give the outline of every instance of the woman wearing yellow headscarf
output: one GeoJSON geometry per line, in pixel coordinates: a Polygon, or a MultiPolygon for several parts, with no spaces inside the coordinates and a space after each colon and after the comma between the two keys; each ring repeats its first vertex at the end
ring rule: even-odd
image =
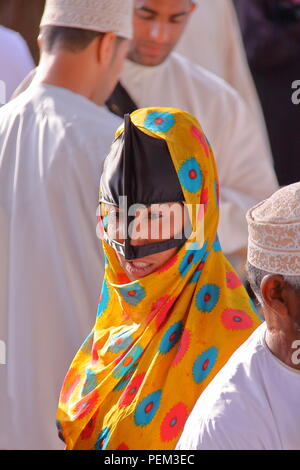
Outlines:
{"type": "Polygon", "coordinates": [[[218,180],[213,153],[197,121],[189,114],[176,109],[162,108],[140,109],[125,119],[125,126],[119,129],[106,163],[101,181],[100,193],[103,221],[103,245],[106,257],[106,268],[95,327],[75,357],[62,387],[57,418],[59,432],[68,449],[147,450],[174,449],[183,429],[186,420],[200,394],[232,354],[260,323],[252,303],[233,269],[224,257],[217,237],[218,215],[218,180]],[[189,223],[181,225],[164,210],[177,207],[184,208],[189,223]],[[135,204],[142,204],[138,210],[129,214],[118,201],[121,195],[127,197],[128,208],[135,204]],[[167,220],[171,226],[169,236],[164,238],[162,232],[167,220]],[[178,237],[178,229],[189,226],[188,232],[178,237]],[[156,234],[144,235],[150,224],[156,234]]]}

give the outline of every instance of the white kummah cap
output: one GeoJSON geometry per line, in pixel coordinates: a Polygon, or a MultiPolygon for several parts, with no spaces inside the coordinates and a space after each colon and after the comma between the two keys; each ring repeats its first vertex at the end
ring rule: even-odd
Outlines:
{"type": "Polygon", "coordinates": [[[132,24],[133,18],[133,0],[47,0],[43,17],[40,26],[57,26],[77,28],[105,33],[109,32],[113,32],[118,36],[125,38],[131,39],[133,34],[133,28],[132,24]]]}
{"type": "Polygon", "coordinates": [[[249,235],[248,248],[248,262],[255,267],[268,272],[284,275],[296,276],[300,276],[300,183],[295,183],[279,190],[269,198],[248,211],[247,218],[249,235]]]}

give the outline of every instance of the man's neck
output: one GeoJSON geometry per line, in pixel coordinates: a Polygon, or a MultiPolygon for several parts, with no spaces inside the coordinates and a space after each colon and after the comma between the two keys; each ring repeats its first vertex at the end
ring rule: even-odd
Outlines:
{"type": "Polygon", "coordinates": [[[296,370],[300,370],[300,331],[295,330],[285,331],[275,328],[271,328],[268,326],[265,337],[266,344],[271,352],[275,356],[282,362],[288,366],[296,370]]]}
{"type": "Polygon", "coordinates": [[[84,66],[79,67],[77,61],[69,60],[62,56],[48,55],[43,55],[37,70],[37,74],[35,80],[41,83],[55,86],[66,89],[72,92],[80,95],[100,106],[104,104],[104,100],[96,100],[93,92],[93,88],[91,85],[91,81],[88,72],[84,66]]]}

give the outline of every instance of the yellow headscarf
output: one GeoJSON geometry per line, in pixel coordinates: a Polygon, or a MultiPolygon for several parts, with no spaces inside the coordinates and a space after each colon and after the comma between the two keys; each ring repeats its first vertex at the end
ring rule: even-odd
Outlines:
{"type": "MultiPolygon", "coordinates": [[[[204,246],[196,251],[186,242],[169,262],[159,270],[135,282],[128,283],[113,248],[104,242],[106,269],[96,322],[93,330],[75,357],[62,387],[57,418],[59,431],[68,449],[118,449],[145,450],[174,449],[183,429],[186,420],[200,394],[232,354],[260,323],[252,303],[235,272],[223,255],[217,236],[218,214],[218,180],[213,153],[197,121],[189,114],[175,109],[153,108],[139,110],[131,115],[132,123],[151,137],[165,139],[187,204],[204,204],[204,210],[193,216],[193,229],[196,230],[196,218],[204,218],[204,246]]],[[[124,131],[120,128],[117,135],[124,131]]]]}

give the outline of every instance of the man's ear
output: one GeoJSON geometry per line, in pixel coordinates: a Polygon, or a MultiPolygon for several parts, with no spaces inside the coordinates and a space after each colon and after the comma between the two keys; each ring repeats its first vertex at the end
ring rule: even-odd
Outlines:
{"type": "Polygon", "coordinates": [[[287,283],[281,275],[275,275],[270,274],[265,276],[262,281],[260,286],[263,299],[265,305],[282,317],[286,317],[289,311],[288,306],[287,283]]]}
{"type": "Polygon", "coordinates": [[[115,51],[116,36],[117,35],[111,32],[108,32],[101,36],[97,39],[97,57],[98,61],[102,63],[104,65],[110,65],[115,51]]]}

